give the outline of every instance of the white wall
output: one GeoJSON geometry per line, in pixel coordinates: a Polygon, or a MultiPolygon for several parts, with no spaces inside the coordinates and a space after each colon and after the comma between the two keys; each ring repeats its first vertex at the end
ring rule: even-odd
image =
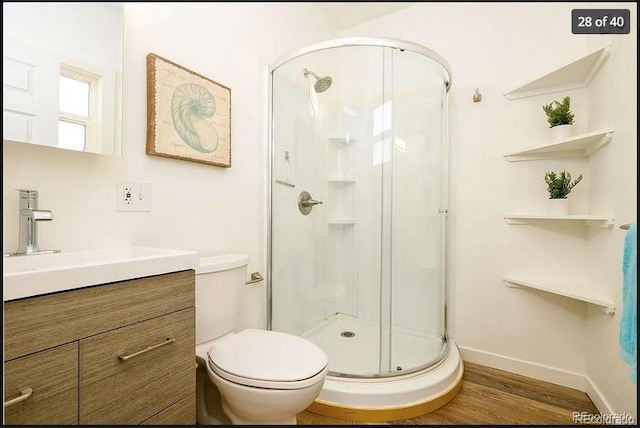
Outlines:
{"type": "MultiPolygon", "coordinates": [[[[635,221],[636,133],[635,123],[636,35],[610,37],[571,34],[571,9],[594,8],[593,4],[565,3],[422,3],[345,31],[342,35],[383,36],[413,41],[434,50],[448,61],[453,71],[453,84],[450,95],[451,153],[450,262],[448,300],[449,333],[462,349],[462,357],[589,391],[601,410],[636,415],[636,391],[618,354],[617,333],[618,315],[613,318],[580,302],[549,294],[504,287],[502,275],[520,273],[587,283],[594,290],[605,295],[613,292],[618,306],[620,302],[621,234],[619,230],[560,226],[508,226],[503,219],[504,213],[544,211],[547,196],[543,179],[544,171],[565,169],[585,177],[569,196],[573,213],[611,213],[622,222],[635,221]],[[509,163],[502,157],[505,153],[545,142],[547,124],[541,106],[564,96],[563,92],[508,102],[502,94],[514,87],[579,57],[611,39],[614,44],[612,56],[592,90],[568,90],[576,116],[576,132],[586,132],[608,126],[616,128],[614,142],[591,161],[578,159],[509,163]],[[471,102],[476,87],[484,97],[481,103],[471,102]],[[606,184],[610,180],[622,181],[620,187],[606,184]],[[606,281],[593,281],[594,271],[606,281]]],[[[635,13],[634,3],[607,3],[606,8],[630,8],[635,13]]]]}
{"type": "MultiPolygon", "coordinates": [[[[37,189],[40,193],[40,208],[53,210],[55,220],[39,225],[39,241],[41,249],[58,248],[67,251],[134,245],[143,245],[191,249],[209,253],[239,252],[250,255],[249,272],[258,271],[265,273],[265,222],[266,132],[265,128],[267,68],[277,57],[310,43],[328,38],[334,26],[305,4],[157,3],[125,3],[124,112],[124,145],[122,158],[108,157],[15,143],[3,143],[3,251],[14,251],[18,243],[18,188],[37,189]],[[155,53],[231,88],[232,100],[232,167],[228,169],[190,162],[146,155],[146,54],[155,53]],[[119,178],[152,183],[152,210],[148,213],[116,213],[116,182],[119,178]]],[[[240,326],[262,326],[264,317],[264,282],[248,292],[240,326]]]]}
{"type": "MultiPolygon", "coordinates": [[[[630,366],[621,360],[618,339],[620,322],[623,312],[622,289],[623,280],[621,265],[625,232],[618,225],[637,221],[637,60],[637,25],[633,25],[631,34],[627,36],[604,36],[602,42],[611,42],[611,53],[606,65],[596,77],[590,87],[591,108],[590,117],[597,128],[613,127],[614,137],[609,148],[593,158],[589,171],[590,175],[599,178],[591,184],[591,208],[600,211],[607,209],[616,217],[616,225],[612,233],[596,234],[590,239],[587,253],[591,276],[601,284],[617,306],[614,318],[604,317],[595,309],[588,310],[587,333],[587,373],[593,384],[606,400],[606,404],[616,413],[628,412],[637,420],[637,386],[630,381],[630,366]]],[[[610,8],[609,3],[589,4],[589,7],[610,8]]],[[[636,12],[636,5],[624,6],[631,9],[632,20],[636,12]]]]}

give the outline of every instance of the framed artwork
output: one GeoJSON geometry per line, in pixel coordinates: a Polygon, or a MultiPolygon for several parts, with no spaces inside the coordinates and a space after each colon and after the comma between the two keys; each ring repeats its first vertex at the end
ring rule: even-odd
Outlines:
{"type": "Polygon", "coordinates": [[[231,89],[225,86],[155,54],[149,53],[147,57],[147,133],[146,154],[167,157],[203,163],[227,168],[231,166],[231,89]]]}

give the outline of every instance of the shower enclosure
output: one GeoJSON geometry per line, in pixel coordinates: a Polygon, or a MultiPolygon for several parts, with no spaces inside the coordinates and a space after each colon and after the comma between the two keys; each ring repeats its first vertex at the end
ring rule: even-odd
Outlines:
{"type": "MultiPolygon", "coordinates": [[[[445,269],[448,155],[447,136],[447,98],[452,79],[448,65],[439,55],[420,45],[395,39],[349,38],[320,43],[282,58],[272,66],[270,74],[270,140],[268,320],[269,329],[302,336],[320,346],[329,355],[329,375],[325,386],[330,389],[332,381],[344,382],[370,380],[386,381],[432,371],[453,353],[446,334],[445,269]]],[[[454,378],[460,374],[459,357],[454,366],[454,378]]],[[[319,398],[336,401],[330,391],[319,398]]],[[[376,406],[404,404],[385,402],[376,406]]]]}

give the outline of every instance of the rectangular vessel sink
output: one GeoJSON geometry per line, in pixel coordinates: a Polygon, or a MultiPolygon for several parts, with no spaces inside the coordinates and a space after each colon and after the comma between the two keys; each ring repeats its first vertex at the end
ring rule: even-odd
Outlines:
{"type": "Polygon", "coordinates": [[[122,248],[21,256],[3,257],[3,301],[11,300],[78,288],[196,268],[198,261],[198,253],[194,251],[148,247],[127,247],[122,248]]]}

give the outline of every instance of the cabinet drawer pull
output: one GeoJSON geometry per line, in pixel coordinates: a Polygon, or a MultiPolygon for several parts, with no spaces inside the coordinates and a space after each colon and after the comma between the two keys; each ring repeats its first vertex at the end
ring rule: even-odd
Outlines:
{"type": "Polygon", "coordinates": [[[118,355],[118,359],[122,361],[126,361],[140,355],[158,348],[175,342],[175,338],[167,338],[164,342],[154,345],[140,351],[127,355],[118,355]]]}
{"type": "Polygon", "coordinates": [[[4,406],[5,408],[29,399],[32,395],[33,391],[31,388],[26,388],[21,390],[20,391],[20,395],[17,397],[4,402],[4,406]]]}

